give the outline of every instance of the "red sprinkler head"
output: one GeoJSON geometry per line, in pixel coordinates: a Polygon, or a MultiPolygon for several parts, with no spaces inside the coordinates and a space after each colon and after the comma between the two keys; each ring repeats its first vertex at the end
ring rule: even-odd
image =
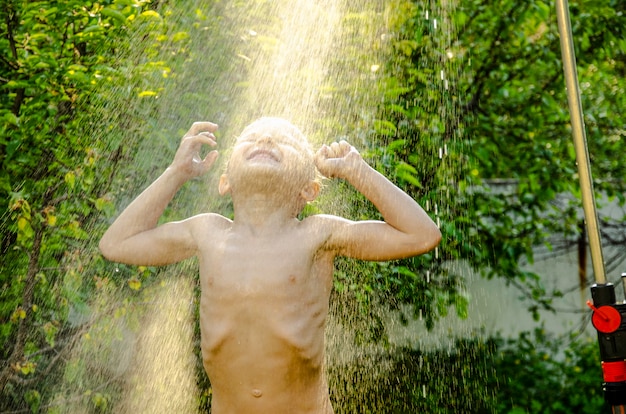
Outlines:
{"type": "Polygon", "coordinates": [[[592,302],[589,299],[586,304],[594,311],[592,315],[592,324],[599,332],[606,333],[613,333],[619,328],[622,323],[622,316],[618,310],[612,306],[609,305],[596,308],[592,302]]]}

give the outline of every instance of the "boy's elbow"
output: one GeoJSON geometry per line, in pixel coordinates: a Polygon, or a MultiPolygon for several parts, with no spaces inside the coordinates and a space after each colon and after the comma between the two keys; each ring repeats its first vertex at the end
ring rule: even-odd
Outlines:
{"type": "Polygon", "coordinates": [[[116,247],[115,249],[116,244],[109,240],[106,235],[100,239],[98,246],[99,249],[104,258],[111,261],[116,261],[116,247]]]}
{"type": "Polygon", "coordinates": [[[432,242],[432,249],[433,249],[439,245],[442,239],[442,234],[439,228],[435,227],[434,231],[433,229],[432,242]]]}
{"type": "Polygon", "coordinates": [[[106,242],[104,238],[99,241],[98,247],[100,252],[106,259],[111,260],[111,256],[110,247],[108,243],[106,242]]]}
{"type": "Polygon", "coordinates": [[[424,234],[421,234],[419,238],[420,241],[419,246],[415,247],[419,250],[418,254],[426,253],[436,248],[440,243],[442,238],[442,234],[439,228],[434,224],[428,229],[426,237],[424,237],[424,234]]]}
{"type": "Polygon", "coordinates": [[[440,230],[438,226],[434,225],[433,226],[433,238],[435,242],[435,246],[436,246],[441,242],[442,236],[441,230],[440,230]]]}

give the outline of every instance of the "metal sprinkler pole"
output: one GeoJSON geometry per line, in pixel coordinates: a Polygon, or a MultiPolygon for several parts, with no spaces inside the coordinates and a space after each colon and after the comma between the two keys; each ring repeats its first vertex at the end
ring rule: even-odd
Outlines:
{"type": "Polygon", "coordinates": [[[587,146],[576,66],[576,61],[567,0],[556,0],[557,19],[560,36],[560,42],[571,122],[572,132],[575,148],[581,191],[582,201],[589,242],[594,274],[596,283],[601,284],[606,283],[605,270],[594,195],[593,185],[589,163],[589,156],[587,146]]]}
{"type": "MultiPolygon", "coordinates": [[[[573,136],[576,153],[583,206],[590,247],[593,269],[596,282],[591,288],[592,301],[587,302],[592,311],[592,323],[598,334],[598,338],[604,382],[602,384],[605,400],[610,407],[613,414],[626,414],[626,301],[617,304],[614,286],[606,280],[600,235],[587,147],[576,67],[576,62],[567,0],[556,0],[556,7],[560,41],[573,136]]],[[[623,275],[623,283],[626,283],[626,275],[623,275]]],[[[626,284],[624,291],[626,297],[626,284]]]]}

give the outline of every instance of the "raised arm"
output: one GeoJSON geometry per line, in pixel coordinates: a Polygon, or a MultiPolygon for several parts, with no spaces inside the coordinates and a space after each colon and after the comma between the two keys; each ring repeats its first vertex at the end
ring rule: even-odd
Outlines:
{"type": "Polygon", "coordinates": [[[328,242],[329,248],[336,249],[339,254],[364,260],[390,260],[418,255],[431,250],[437,246],[441,238],[440,230],[416,201],[381,174],[367,164],[355,148],[343,141],[329,146],[324,146],[316,153],[316,164],[320,172],[327,177],[336,177],[345,179],[374,204],[383,217],[384,221],[352,221],[338,218],[333,226],[332,234],[328,242]]]}
{"type": "Polygon", "coordinates": [[[196,122],[184,136],[171,165],[125,209],[104,234],[99,244],[101,252],[107,259],[118,262],[137,265],[161,265],[177,262],[193,255],[196,248],[191,232],[190,220],[168,223],[157,227],[158,221],[166,207],[183,184],[190,179],[206,173],[217,157],[217,151],[213,150],[202,160],[199,155],[202,145],[217,146],[214,134],[218,125],[208,122],[196,122]]]}

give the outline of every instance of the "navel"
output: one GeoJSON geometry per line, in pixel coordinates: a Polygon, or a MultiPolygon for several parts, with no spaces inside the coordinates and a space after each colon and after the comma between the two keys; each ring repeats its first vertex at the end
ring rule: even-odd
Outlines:
{"type": "Polygon", "coordinates": [[[258,398],[260,398],[262,395],[262,391],[259,389],[253,389],[251,393],[252,393],[253,397],[258,398]]]}

